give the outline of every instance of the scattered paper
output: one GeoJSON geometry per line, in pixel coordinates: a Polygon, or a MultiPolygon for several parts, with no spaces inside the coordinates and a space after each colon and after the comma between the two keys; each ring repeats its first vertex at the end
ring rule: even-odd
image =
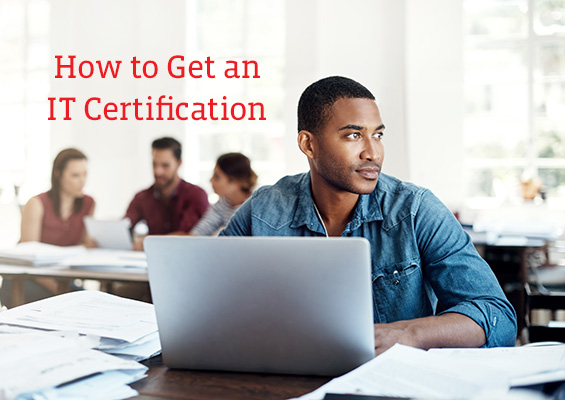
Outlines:
{"type": "Polygon", "coordinates": [[[107,270],[111,269],[123,272],[138,272],[147,273],[147,260],[144,252],[134,251],[109,250],[103,249],[89,249],[84,253],[77,256],[68,258],[62,261],[61,264],[73,268],[107,270]]]}
{"type": "Polygon", "coordinates": [[[530,346],[483,349],[435,349],[424,351],[397,344],[381,355],[345,375],[334,379],[318,389],[299,398],[303,400],[322,400],[327,393],[399,397],[422,399],[430,398],[437,399],[516,399],[528,393],[513,389],[528,385],[565,380],[565,344],[542,346],[530,346]]]}
{"type": "Polygon", "coordinates": [[[73,330],[83,334],[87,334],[121,340],[131,343],[147,335],[157,331],[157,325],[153,304],[127,299],[97,291],[76,291],[23,305],[0,313],[0,323],[50,330],[73,330]]]}
{"type": "Polygon", "coordinates": [[[57,264],[70,257],[78,256],[86,251],[85,246],[56,246],[38,242],[25,242],[17,244],[14,248],[0,250],[0,260],[4,262],[9,262],[19,264],[38,266],[57,264]]]}
{"type": "Polygon", "coordinates": [[[0,399],[12,399],[19,395],[53,389],[62,384],[108,371],[130,371],[130,376],[138,376],[146,371],[146,367],[134,361],[125,360],[91,349],[80,341],[63,338],[43,332],[15,334],[3,334],[0,349],[0,358],[2,362],[0,368],[0,399]]]}
{"type": "Polygon", "coordinates": [[[326,393],[353,394],[399,397],[445,399],[464,399],[486,394],[495,398],[506,393],[509,388],[508,382],[502,379],[489,368],[467,368],[459,361],[417,349],[397,344],[386,352],[347,374],[333,380],[315,391],[299,398],[303,400],[322,400],[326,393]]]}
{"type": "Polygon", "coordinates": [[[497,376],[502,377],[508,381],[511,386],[522,386],[561,380],[565,379],[565,345],[555,345],[551,346],[537,346],[505,347],[485,349],[432,349],[427,353],[438,355],[446,359],[456,360],[471,368],[483,368],[487,365],[489,369],[496,370],[497,376]]]}

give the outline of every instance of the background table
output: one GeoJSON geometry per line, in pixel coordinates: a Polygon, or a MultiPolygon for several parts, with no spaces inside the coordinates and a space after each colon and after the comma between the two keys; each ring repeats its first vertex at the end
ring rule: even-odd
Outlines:
{"type": "Polygon", "coordinates": [[[112,286],[114,282],[135,282],[148,283],[148,276],[146,272],[127,272],[128,268],[124,268],[123,272],[113,269],[83,269],[57,265],[44,267],[35,267],[4,264],[0,264],[0,275],[4,279],[10,279],[12,282],[12,306],[23,305],[25,301],[24,294],[24,283],[27,278],[53,278],[57,281],[58,289],[58,294],[68,293],[71,289],[71,284],[74,279],[89,279],[101,281],[100,291],[112,292],[112,286]]]}

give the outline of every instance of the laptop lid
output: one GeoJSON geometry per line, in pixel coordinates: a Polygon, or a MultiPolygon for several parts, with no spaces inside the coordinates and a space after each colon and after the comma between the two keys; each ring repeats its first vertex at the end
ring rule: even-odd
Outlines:
{"type": "Polygon", "coordinates": [[[374,341],[369,242],[361,238],[233,237],[211,238],[148,236],[144,243],[148,261],[150,285],[158,323],[165,366],[177,368],[336,376],[351,370],[374,357],[374,341]]]}
{"type": "Polygon", "coordinates": [[[115,220],[99,220],[92,217],[86,216],[84,220],[85,225],[88,236],[96,242],[100,248],[106,249],[127,250],[131,250],[133,243],[130,231],[130,223],[129,219],[115,220]]]}

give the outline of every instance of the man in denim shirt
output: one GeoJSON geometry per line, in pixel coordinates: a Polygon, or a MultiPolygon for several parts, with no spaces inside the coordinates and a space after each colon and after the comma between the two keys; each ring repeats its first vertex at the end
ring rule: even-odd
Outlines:
{"type": "Polygon", "coordinates": [[[237,211],[221,235],[264,236],[334,236],[367,238],[371,244],[375,348],[377,355],[397,343],[426,349],[434,347],[478,347],[513,346],[516,338],[516,316],[490,268],[478,255],[469,237],[448,209],[428,190],[381,173],[384,152],[382,141],[384,126],[374,97],[368,89],[351,79],[340,77],[329,77],[310,85],[301,96],[298,107],[298,143],[301,150],[308,158],[310,173],[284,177],[274,185],[260,188],[237,211]],[[438,304],[444,311],[435,316],[438,304]]]}

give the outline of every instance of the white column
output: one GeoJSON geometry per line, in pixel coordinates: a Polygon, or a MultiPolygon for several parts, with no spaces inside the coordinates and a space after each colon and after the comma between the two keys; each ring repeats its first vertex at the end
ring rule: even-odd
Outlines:
{"type": "Polygon", "coordinates": [[[463,21],[462,0],[406,0],[406,120],[410,165],[410,180],[418,184],[432,189],[437,196],[454,210],[459,208],[463,201],[465,193],[465,183],[463,179],[464,158],[463,139],[463,21]]]}
{"type": "Polygon", "coordinates": [[[100,0],[93,2],[77,2],[69,0],[52,0],[52,17],[51,54],[77,55],[76,63],[84,59],[95,60],[122,60],[118,79],[98,78],[55,79],[55,58],[52,59],[51,89],[50,96],[56,97],[69,96],[77,98],[72,121],[63,121],[61,117],[51,123],[51,150],[52,158],[63,148],[72,146],[84,150],[89,158],[88,182],[85,191],[94,196],[97,203],[96,216],[103,218],[118,218],[125,213],[128,203],[136,192],[152,183],[150,142],[154,139],[167,134],[182,140],[184,136],[184,126],[182,121],[135,121],[134,116],[127,121],[90,121],[84,115],[83,104],[90,97],[100,97],[103,102],[132,102],[137,97],[142,103],[150,95],[155,99],[161,95],[171,96],[179,102],[184,96],[184,85],[182,81],[170,78],[167,73],[167,61],[173,54],[183,54],[185,47],[185,2],[181,0],[163,2],[155,0],[141,2],[133,0],[120,1],[100,0]],[[146,61],[150,59],[158,63],[159,73],[154,79],[133,79],[131,72],[131,60],[133,56],[146,61]]]}

